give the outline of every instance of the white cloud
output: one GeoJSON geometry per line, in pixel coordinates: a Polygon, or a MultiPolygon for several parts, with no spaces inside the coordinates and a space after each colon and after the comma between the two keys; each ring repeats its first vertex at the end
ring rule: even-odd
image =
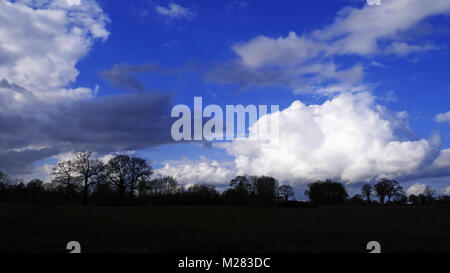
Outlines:
{"type": "Polygon", "coordinates": [[[450,14],[450,2],[446,0],[430,0],[426,1],[418,0],[384,0],[382,6],[369,6],[367,5],[362,8],[346,8],[340,11],[334,22],[330,27],[314,32],[313,36],[322,40],[331,41],[331,47],[327,49],[328,54],[350,54],[367,55],[381,53],[380,48],[379,41],[383,39],[388,40],[396,40],[401,32],[406,31],[428,17],[441,14],[450,14]]]}
{"type": "Polygon", "coordinates": [[[405,56],[415,52],[420,52],[433,50],[437,50],[440,48],[438,47],[430,44],[424,45],[410,45],[406,43],[402,42],[394,42],[385,49],[385,53],[389,54],[393,54],[401,56],[405,56]]]}
{"type": "Polygon", "coordinates": [[[233,164],[227,163],[223,165],[216,161],[201,160],[201,169],[207,170],[203,175],[198,163],[186,161],[176,167],[170,165],[164,168],[166,175],[176,174],[178,179],[191,183],[212,180],[220,182],[236,175],[269,175],[294,184],[304,184],[315,180],[330,178],[349,183],[375,180],[381,177],[399,178],[419,176],[425,172],[441,171],[448,174],[450,167],[450,150],[439,153],[441,143],[439,135],[433,135],[428,139],[407,140],[396,134],[401,131],[409,131],[407,116],[405,112],[393,113],[385,107],[376,104],[373,96],[366,92],[356,94],[344,93],[319,105],[305,105],[300,101],[296,101],[289,107],[277,113],[266,115],[251,127],[249,138],[215,145],[228,151],[235,159],[233,164]],[[280,134],[279,139],[261,137],[257,140],[251,138],[256,132],[257,125],[278,117],[280,134]],[[219,170],[219,176],[215,170],[219,170]]]}
{"type": "Polygon", "coordinates": [[[450,195],[450,186],[444,189],[444,194],[446,195],[450,195]]]}
{"type": "Polygon", "coordinates": [[[407,55],[414,52],[437,49],[437,47],[430,44],[422,45],[410,45],[404,42],[398,41],[400,33],[409,29],[426,18],[434,15],[450,13],[450,2],[446,0],[432,0],[426,1],[416,0],[385,1],[380,7],[366,6],[359,8],[345,8],[339,12],[332,25],[299,36],[294,32],[290,32],[287,37],[272,38],[261,35],[247,42],[238,44],[233,47],[233,51],[237,54],[245,65],[256,68],[265,65],[273,65],[288,66],[298,64],[322,55],[327,56],[349,54],[366,55],[386,53],[391,54],[407,55]],[[382,51],[379,42],[383,39],[393,42],[382,51]]]}
{"type": "Polygon", "coordinates": [[[164,16],[170,19],[184,19],[191,20],[196,15],[190,9],[183,7],[175,3],[169,3],[168,7],[160,6],[156,6],[155,8],[158,14],[162,16],[164,16]]]}
{"type": "Polygon", "coordinates": [[[156,175],[163,176],[173,176],[176,180],[182,184],[201,184],[203,183],[213,185],[222,185],[229,182],[234,176],[233,164],[229,162],[219,162],[215,160],[210,160],[204,157],[201,157],[197,160],[184,159],[179,161],[173,161],[167,162],[163,168],[155,170],[156,175]]]}
{"type": "Polygon", "coordinates": [[[417,183],[413,185],[406,190],[406,193],[409,197],[409,195],[414,195],[419,196],[417,195],[423,194],[427,186],[426,184],[418,183],[417,183]]]}
{"type": "MultiPolygon", "coordinates": [[[[69,90],[64,88],[70,83],[75,81],[79,73],[76,67],[77,62],[87,54],[96,39],[104,40],[108,38],[109,32],[105,29],[108,19],[96,2],[92,0],[84,0],[81,5],[70,5],[64,0],[23,0],[12,2],[5,0],[0,0],[0,38],[1,42],[0,51],[0,80],[5,80],[30,92],[35,97],[29,96],[23,100],[34,98],[45,100],[58,99],[54,97],[73,98],[92,94],[92,90],[85,88],[69,90]]],[[[13,99],[19,99],[14,94],[13,99]]]]}
{"type": "MultiPolygon", "coordinates": [[[[420,52],[439,49],[440,47],[424,41],[420,44],[410,44],[406,42],[404,33],[410,30],[427,18],[437,15],[450,15],[450,1],[446,0],[385,0],[382,6],[372,6],[366,5],[361,8],[348,7],[341,10],[337,15],[333,23],[326,27],[299,35],[292,31],[285,37],[271,37],[260,35],[250,40],[235,44],[232,49],[238,57],[232,66],[228,64],[218,70],[213,80],[224,83],[238,83],[244,86],[249,85],[263,86],[271,84],[285,86],[292,89],[296,93],[314,91],[317,86],[327,86],[331,80],[335,83],[347,85],[362,82],[364,74],[362,67],[340,68],[344,71],[348,70],[350,78],[343,77],[334,78],[327,75],[326,70],[310,71],[312,63],[333,68],[332,60],[337,56],[344,55],[359,55],[365,57],[375,57],[385,54],[394,54],[401,57],[420,52]],[[226,69],[233,70],[225,74],[226,69]]],[[[374,61],[373,65],[380,65],[374,61]]]]}
{"type": "Polygon", "coordinates": [[[436,122],[441,123],[450,123],[450,110],[449,112],[438,114],[435,119],[436,122]]]}
{"type": "Polygon", "coordinates": [[[34,179],[39,179],[45,183],[50,183],[53,178],[53,174],[52,176],[54,165],[53,165],[46,164],[39,167],[34,168],[29,174],[23,175],[20,177],[24,180],[25,184],[34,179]]]}
{"type": "Polygon", "coordinates": [[[382,176],[395,177],[408,175],[412,174],[425,163],[426,159],[436,148],[440,141],[422,139],[408,141],[399,139],[395,134],[399,126],[405,127],[404,115],[388,116],[386,109],[374,103],[374,98],[368,93],[351,94],[344,93],[320,105],[313,105],[307,106],[299,101],[294,102],[290,107],[274,115],[278,115],[280,126],[280,137],[279,144],[271,141],[263,142],[250,140],[238,141],[224,145],[229,153],[236,157],[236,165],[239,172],[272,175],[284,180],[299,180],[308,181],[326,178],[333,178],[349,182],[355,182],[371,180],[382,176]]]}
{"type": "Polygon", "coordinates": [[[450,149],[444,149],[446,150],[442,150],[439,155],[433,162],[432,166],[436,169],[441,169],[450,168],[450,149]]]}
{"type": "Polygon", "coordinates": [[[250,67],[256,68],[265,65],[271,65],[288,66],[295,65],[317,55],[321,49],[320,44],[319,46],[311,40],[304,37],[298,37],[295,32],[290,32],[286,38],[280,37],[275,39],[264,36],[257,37],[248,42],[239,44],[233,46],[233,50],[241,59],[244,64],[250,67]]]}

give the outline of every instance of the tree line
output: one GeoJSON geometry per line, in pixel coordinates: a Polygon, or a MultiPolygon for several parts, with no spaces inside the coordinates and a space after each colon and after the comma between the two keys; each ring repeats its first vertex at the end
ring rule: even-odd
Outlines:
{"type": "Polygon", "coordinates": [[[173,205],[242,204],[270,204],[280,200],[290,200],[295,195],[292,187],[287,185],[279,186],[276,179],[264,176],[258,177],[239,176],[232,180],[229,189],[222,193],[218,192],[214,186],[205,185],[182,186],[172,176],[152,178],[153,170],[146,160],[138,156],[128,155],[116,155],[105,163],[95,158],[91,152],[77,153],[72,159],[59,161],[52,170],[53,180],[49,183],[45,183],[41,180],[35,179],[26,184],[20,179],[10,180],[6,174],[0,171],[0,201],[17,201],[68,203],[81,202],[82,206],[87,206],[90,200],[93,204],[102,205],[149,205],[153,204],[160,205],[173,205]]]}
{"type": "Polygon", "coordinates": [[[415,205],[450,204],[450,196],[438,196],[435,190],[428,186],[427,185],[422,194],[416,195],[413,194],[408,197],[403,189],[397,181],[385,178],[381,178],[373,186],[369,184],[365,184],[361,187],[360,194],[356,194],[350,198],[344,185],[330,180],[316,182],[308,185],[308,190],[305,191],[305,195],[308,196],[311,203],[319,205],[337,205],[341,204],[364,205],[379,204],[383,205],[387,204],[402,205],[410,204],[411,205],[415,205]],[[371,199],[375,196],[378,200],[371,199]]]}
{"type": "MultiPolygon", "coordinates": [[[[80,202],[84,207],[89,204],[102,205],[214,205],[222,204],[227,205],[306,205],[301,202],[296,202],[293,188],[289,185],[280,185],[275,178],[267,176],[238,176],[231,180],[228,189],[220,194],[214,186],[204,185],[182,186],[171,176],[152,178],[153,170],[146,160],[138,156],[130,155],[116,155],[105,163],[95,158],[91,152],[77,153],[72,159],[59,161],[52,170],[53,180],[49,184],[35,178],[26,184],[20,179],[10,180],[6,174],[0,171],[0,202],[33,202],[57,204],[70,204],[80,202]]],[[[418,196],[412,195],[408,198],[397,181],[382,178],[373,186],[366,184],[361,188],[361,194],[357,194],[350,198],[344,185],[331,180],[319,181],[309,184],[305,194],[309,199],[309,204],[318,205],[338,205],[342,204],[363,205],[378,203],[385,203],[425,205],[437,203],[450,203],[448,196],[437,197],[436,192],[428,186],[424,193],[418,196]],[[377,203],[372,199],[373,195],[379,198],[377,203]]]]}

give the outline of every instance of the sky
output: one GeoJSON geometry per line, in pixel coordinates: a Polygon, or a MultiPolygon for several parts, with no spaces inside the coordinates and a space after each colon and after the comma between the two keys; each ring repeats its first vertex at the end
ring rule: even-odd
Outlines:
{"type": "Polygon", "coordinates": [[[357,193],[363,183],[373,183],[382,176],[400,181],[409,194],[420,193],[426,183],[442,194],[450,194],[450,5],[449,0],[382,0],[380,5],[371,5],[362,0],[306,1],[234,1],[140,0],[124,1],[102,0],[0,0],[0,168],[13,177],[51,179],[51,167],[79,151],[90,150],[105,160],[118,153],[133,153],[149,159],[157,175],[172,175],[182,184],[206,183],[223,189],[235,175],[269,175],[295,188],[298,199],[303,199],[306,185],[316,180],[329,178],[346,184],[350,194],[357,193]],[[231,141],[175,141],[170,134],[175,119],[171,117],[172,107],[181,104],[194,108],[194,97],[202,97],[204,105],[217,105],[224,109],[229,105],[279,105],[279,111],[267,115],[246,127],[249,137],[258,124],[275,119],[279,120],[279,140],[253,140],[248,137],[231,141]]]}

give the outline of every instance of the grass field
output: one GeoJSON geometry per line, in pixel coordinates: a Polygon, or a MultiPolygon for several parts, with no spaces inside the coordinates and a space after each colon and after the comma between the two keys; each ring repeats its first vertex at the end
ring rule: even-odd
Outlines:
{"type": "Polygon", "coordinates": [[[80,241],[83,252],[146,252],[233,253],[253,252],[264,253],[331,252],[366,252],[365,247],[367,242],[375,240],[381,243],[383,252],[450,252],[450,209],[418,208],[326,208],[304,209],[299,208],[227,207],[137,207],[127,208],[95,207],[43,207],[32,205],[22,205],[0,204],[0,252],[66,252],[65,248],[68,241],[80,241]]]}

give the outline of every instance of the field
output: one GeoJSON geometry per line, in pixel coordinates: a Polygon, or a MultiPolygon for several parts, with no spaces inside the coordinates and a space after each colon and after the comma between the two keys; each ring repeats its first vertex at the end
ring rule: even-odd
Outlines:
{"type": "Polygon", "coordinates": [[[33,205],[22,205],[0,204],[0,252],[65,252],[67,241],[80,241],[83,252],[95,252],[220,253],[243,253],[248,252],[271,253],[324,252],[366,252],[365,247],[368,241],[380,241],[383,252],[450,252],[450,210],[429,208],[378,208],[372,207],[358,208],[346,207],[305,209],[300,208],[228,207],[140,207],[122,208],[100,207],[44,207],[33,205]]]}

